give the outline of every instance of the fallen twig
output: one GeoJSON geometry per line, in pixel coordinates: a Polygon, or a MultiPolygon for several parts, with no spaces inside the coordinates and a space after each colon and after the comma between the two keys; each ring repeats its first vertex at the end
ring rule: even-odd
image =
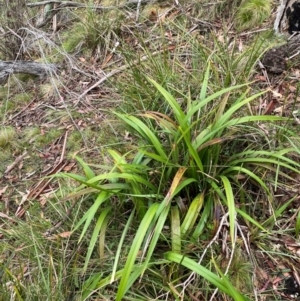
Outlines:
{"type": "Polygon", "coordinates": [[[11,165],[7,166],[6,171],[5,169],[4,176],[5,176],[20,162],[23,160],[28,153],[26,150],[23,154],[16,158],[16,159],[11,165]]]}
{"type": "Polygon", "coordinates": [[[7,78],[10,74],[17,73],[22,73],[29,74],[40,77],[41,78],[45,77],[48,74],[50,74],[55,71],[56,67],[54,64],[38,63],[39,62],[27,61],[0,61],[0,84],[5,82],[7,78]]]}

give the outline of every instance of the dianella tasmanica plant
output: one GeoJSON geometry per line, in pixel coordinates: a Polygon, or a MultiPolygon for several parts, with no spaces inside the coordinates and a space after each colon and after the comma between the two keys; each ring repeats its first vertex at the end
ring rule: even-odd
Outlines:
{"type": "Polygon", "coordinates": [[[92,204],[73,231],[81,230],[80,241],[91,231],[83,272],[86,271],[95,255],[94,251],[97,244],[100,259],[110,255],[112,259],[110,275],[103,275],[100,270],[87,280],[83,294],[83,300],[96,291],[112,285],[118,285],[116,301],[124,300],[125,295],[144,300],[138,292],[139,285],[152,286],[151,281],[156,284],[157,292],[163,299],[171,295],[177,300],[181,300],[187,286],[201,282],[205,282],[208,289],[204,294],[207,300],[217,293],[224,294],[236,300],[251,300],[250,291],[246,292],[247,297],[237,290],[236,286],[227,276],[236,249],[243,248],[243,235],[239,222],[255,230],[267,232],[263,224],[256,219],[251,204],[253,195],[249,191],[260,192],[267,203],[271,198],[271,186],[276,184],[275,179],[289,177],[289,171],[298,173],[299,165],[287,157],[294,148],[288,148],[277,151],[273,144],[266,142],[265,132],[257,125],[262,123],[274,131],[276,124],[285,120],[282,116],[250,115],[247,106],[267,91],[252,95],[247,84],[228,87],[216,92],[209,93],[210,68],[209,63],[197,99],[192,100],[188,95],[180,105],[169,91],[151,79],[147,79],[161,96],[161,101],[166,102],[169,109],[168,113],[153,111],[147,111],[134,115],[115,113],[128,127],[136,146],[123,155],[112,148],[108,152],[113,162],[112,166],[102,166],[103,173],[97,175],[82,159],[78,158],[85,175],[63,174],[82,183],[76,194],[91,194],[95,196],[92,204]],[[131,209],[120,213],[127,218],[122,218],[123,229],[114,253],[105,255],[105,237],[116,222],[115,212],[125,207],[131,209]],[[221,247],[215,252],[209,251],[211,246],[217,243],[220,230],[224,227],[229,230],[225,243],[230,258],[226,267],[220,265],[221,247]]]}

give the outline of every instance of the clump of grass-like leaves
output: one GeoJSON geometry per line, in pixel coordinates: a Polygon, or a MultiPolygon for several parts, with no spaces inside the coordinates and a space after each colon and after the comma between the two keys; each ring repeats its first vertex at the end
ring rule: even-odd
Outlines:
{"type": "Polygon", "coordinates": [[[239,219],[248,225],[251,229],[268,233],[266,229],[257,221],[251,210],[251,194],[247,192],[247,187],[254,187],[268,200],[271,196],[269,179],[274,174],[289,178],[288,171],[299,173],[299,164],[292,161],[286,155],[294,149],[267,149],[268,144],[258,147],[245,136],[246,129],[252,129],[251,137],[260,140],[259,145],[263,145],[264,136],[255,126],[255,122],[264,122],[273,127],[273,122],[281,122],[285,118],[274,116],[254,116],[247,114],[246,106],[265,92],[249,96],[249,90],[244,91],[238,98],[231,97],[231,92],[245,89],[246,84],[229,87],[208,95],[210,69],[208,65],[198,98],[194,100],[186,98],[186,107],[183,109],[169,92],[153,80],[148,79],[172,110],[168,115],[159,112],[147,111],[136,116],[116,113],[132,130],[139,138],[139,146],[123,155],[113,149],[108,151],[114,162],[114,166],[101,166],[103,173],[97,175],[82,159],[78,158],[85,175],[71,174],[62,175],[76,180],[82,184],[73,195],[92,193],[96,195],[94,202],[75,227],[74,232],[82,227],[79,243],[83,240],[89,228],[93,229],[85,259],[83,273],[89,267],[93,252],[97,246],[100,259],[105,258],[105,237],[109,232],[110,222],[113,223],[114,202],[118,202],[121,206],[130,202],[132,210],[128,215],[117,249],[111,255],[114,260],[109,275],[103,276],[101,271],[94,273],[84,286],[83,300],[107,287],[113,283],[118,285],[115,301],[124,300],[125,294],[137,298],[135,285],[136,279],[154,274],[157,280],[155,296],[151,296],[147,289],[138,295],[140,300],[156,298],[158,294],[177,298],[179,294],[185,294],[186,286],[195,279],[204,285],[208,283],[206,299],[212,296],[212,291],[215,287],[220,293],[230,297],[234,300],[251,300],[251,291],[245,292],[249,297],[243,295],[234,287],[239,287],[241,282],[237,285],[226,277],[231,264],[230,259],[226,268],[218,266],[216,258],[212,254],[205,256],[226,221],[229,225],[228,243],[232,259],[236,248],[238,235],[243,240],[243,233],[237,232],[239,219]],[[128,251],[128,236],[133,224],[137,227],[128,251]],[[212,241],[204,248],[199,246],[199,241],[212,241]],[[190,247],[201,248],[201,256],[190,247]],[[121,258],[126,251],[126,261],[123,265],[121,258]],[[163,269],[166,276],[160,276],[163,269]]]}
{"type": "Polygon", "coordinates": [[[93,53],[97,52],[103,56],[105,56],[110,46],[116,43],[116,38],[120,29],[120,24],[119,17],[116,13],[112,16],[107,13],[98,14],[92,10],[88,10],[84,17],[80,17],[80,23],[76,23],[71,32],[66,39],[63,45],[64,49],[68,52],[72,52],[79,49],[87,49],[93,53]]]}
{"type": "Polygon", "coordinates": [[[255,27],[261,25],[263,21],[265,21],[269,16],[270,18],[272,7],[272,0],[245,0],[238,9],[236,16],[236,24],[240,31],[249,28],[255,27]]]}
{"type": "Polygon", "coordinates": [[[14,128],[10,127],[6,127],[6,128],[1,129],[0,134],[0,147],[2,148],[13,142],[15,138],[16,134],[16,132],[14,128]]]}

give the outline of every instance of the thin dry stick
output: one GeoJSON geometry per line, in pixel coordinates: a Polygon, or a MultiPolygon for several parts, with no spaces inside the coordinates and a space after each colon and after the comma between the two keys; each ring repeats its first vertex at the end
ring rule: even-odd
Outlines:
{"type": "MultiPolygon", "coordinates": [[[[252,259],[252,255],[250,251],[250,246],[249,235],[249,231],[248,234],[247,240],[245,236],[244,235],[241,227],[237,222],[237,226],[241,236],[244,243],[245,248],[247,253],[249,257],[251,262],[252,262],[253,267],[255,267],[253,257],[252,259]]],[[[257,291],[254,285],[253,290],[253,292],[255,297],[255,301],[258,301],[257,291]]],[[[254,269],[252,277],[253,283],[255,283],[255,277],[256,279],[255,273],[255,269],[254,269]]]]}
{"type": "Polygon", "coordinates": [[[10,117],[9,116],[9,121],[11,121],[21,114],[29,108],[35,101],[35,99],[32,100],[32,101],[27,104],[24,108],[14,115],[10,117]]]}
{"type": "MultiPolygon", "coordinates": [[[[53,17],[53,19],[52,24],[53,22],[52,26],[53,32],[54,34],[57,30],[57,15],[56,13],[53,17]]],[[[54,4],[53,8],[55,12],[56,7],[57,9],[57,4],[54,4]]]]}
{"type": "MultiPolygon", "coordinates": [[[[200,265],[205,255],[208,250],[217,239],[221,230],[223,226],[226,222],[228,223],[227,219],[229,215],[229,213],[226,213],[222,218],[219,226],[216,233],[212,239],[204,250],[198,262],[199,266],[200,265]]],[[[190,276],[188,278],[183,284],[182,294],[183,294],[188,285],[192,282],[195,277],[195,272],[192,272],[190,276]]],[[[182,286],[182,284],[179,284],[174,287],[182,286]]]]}
{"type": "MultiPolygon", "coordinates": [[[[90,87],[83,92],[79,97],[77,102],[74,104],[77,105],[82,97],[83,97],[90,91],[107,80],[108,79],[116,74],[117,74],[131,67],[136,65],[141,62],[145,61],[151,57],[148,55],[146,55],[135,61],[132,64],[128,64],[124,65],[119,68],[115,69],[108,73],[102,78],[90,87]]],[[[156,51],[152,53],[152,56],[154,56],[161,53],[165,51],[166,50],[159,50],[161,51],[156,51]]]]}
{"type": "Polygon", "coordinates": [[[136,17],[135,21],[138,22],[140,13],[140,9],[141,3],[143,1],[139,0],[138,1],[136,13],[136,17]]]}
{"type": "Polygon", "coordinates": [[[11,165],[7,166],[6,171],[5,169],[4,175],[6,175],[20,162],[25,158],[28,153],[26,150],[23,154],[16,158],[16,159],[11,165]]]}
{"type": "MultiPolygon", "coordinates": [[[[234,253],[234,248],[233,246],[231,253],[230,258],[225,271],[224,276],[226,276],[227,275],[233,259],[234,253]]],[[[210,299],[210,301],[213,301],[215,296],[217,293],[219,289],[217,288],[216,288],[212,295],[210,299]]],[[[237,224],[239,223],[235,222],[236,228],[235,226],[235,231],[234,238],[236,242],[237,232],[237,224]]]]}
{"type": "Polygon", "coordinates": [[[266,71],[266,69],[260,60],[258,62],[259,66],[261,69],[264,76],[265,77],[269,87],[271,87],[271,85],[268,75],[266,71]]]}
{"type": "Polygon", "coordinates": [[[63,159],[64,160],[66,149],[67,140],[68,136],[68,129],[65,133],[63,147],[61,154],[60,160],[59,160],[58,164],[62,163],[63,159]]]}

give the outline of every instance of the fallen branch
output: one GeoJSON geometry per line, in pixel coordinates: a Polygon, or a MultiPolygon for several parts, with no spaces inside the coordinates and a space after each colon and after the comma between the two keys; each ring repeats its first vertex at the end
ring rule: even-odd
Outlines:
{"type": "Polygon", "coordinates": [[[23,73],[32,75],[37,76],[41,78],[43,78],[55,71],[56,68],[54,64],[48,64],[29,61],[0,61],[0,84],[2,83],[3,84],[6,80],[10,74],[19,73],[23,73]]]}
{"type": "Polygon", "coordinates": [[[46,16],[42,16],[40,21],[39,19],[35,27],[40,28],[44,26],[49,23],[50,20],[61,10],[65,8],[88,8],[96,10],[100,10],[104,11],[107,10],[120,9],[134,7],[141,4],[146,4],[154,0],[131,0],[122,4],[114,6],[108,6],[90,5],[71,1],[49,0],[45,1],[44,1],[32,3],[28,3],[27,6],[30,7],[42,6],[49,5],[54,6],[47,12],[46,16]]]}
{"type": "Polygon", "coordinates": [[[286,6],[288,2],[288,0],[283,0],[277,10],[276,18],[274,24],[274,30],[276,34],[279,34],[280,30],[280,24],[281,22],[284,17],[284,13],[286,9],[286,6]]]}
{"type": "Polygon", "coordinates": [[[142,0],[144,1],[138,0],[132,0],[120,5],[116,6],[107,6],[89,5],[71,1],[70,1],[49,0],[45,1],[44,1],[32,3],[28,3],[27,6],[30,7],[41,6],[49,4],[56,4],[60,5],[55,9],[67,8],[66,7],[72,8],[70,7],[81,8],[90,8],[102,10],[129,7],[134,5],[138,5],[140,1],[143,5],[151,1],[149,0],[142,0]]]}

